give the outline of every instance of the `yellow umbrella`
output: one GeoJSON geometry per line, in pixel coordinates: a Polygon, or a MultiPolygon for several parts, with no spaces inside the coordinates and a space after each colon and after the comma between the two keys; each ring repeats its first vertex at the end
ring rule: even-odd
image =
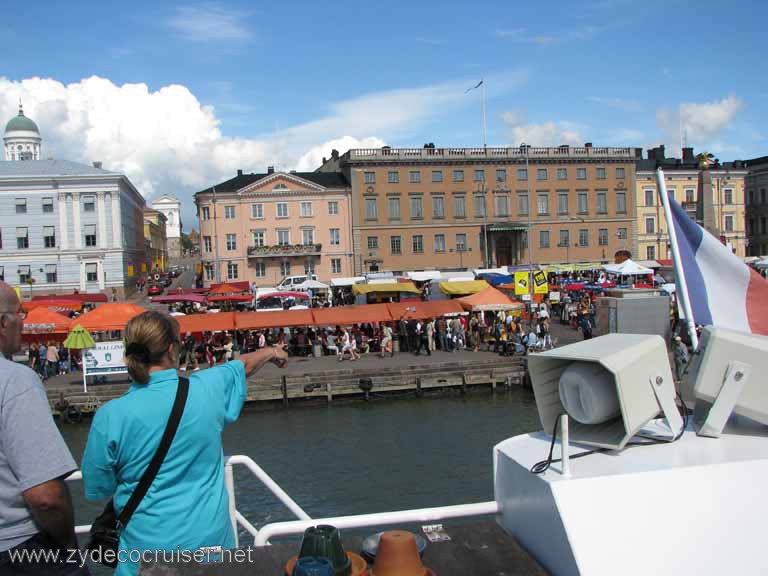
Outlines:
{"type": "Polygon", "coordinates": [[[95,346],[95,342],[89,332],[84,328],[78,324],[69,333],[62,346],[72,349],[80,349],[91,348],[95,346]]]}

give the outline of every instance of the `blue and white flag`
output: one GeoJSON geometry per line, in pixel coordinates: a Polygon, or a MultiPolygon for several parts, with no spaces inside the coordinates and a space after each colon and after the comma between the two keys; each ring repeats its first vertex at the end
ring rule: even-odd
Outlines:
{"type": "Polygon", "coordinates": [[[470,88],[468,88],[465,92],[465,94],[469,92],[478,88],[483,85],[484,80],[481,79],[476,85],[470,88]]]}

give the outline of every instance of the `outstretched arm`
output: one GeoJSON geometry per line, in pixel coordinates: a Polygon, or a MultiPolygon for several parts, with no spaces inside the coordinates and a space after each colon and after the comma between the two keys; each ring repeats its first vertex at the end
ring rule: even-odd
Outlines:
{"type": "Polygon", "coordinates": [[[244,363],[245,371],[247,377],[258,371],[266,364],[270,362],[281,368],[287,367],[287,354],[283,347],[278,346],[276,347],[270,347],[262,348],[254,352],[240,355],[238,359],[244,363]]]}

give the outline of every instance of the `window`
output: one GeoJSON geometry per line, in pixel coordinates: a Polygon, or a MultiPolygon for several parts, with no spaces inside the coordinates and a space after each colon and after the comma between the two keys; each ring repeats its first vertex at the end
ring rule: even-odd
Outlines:
{"type": "Polygon", "coordinates": [[[210,236],[204,236],[203,238],[204,250],[206,252],[212,252],[212,240],[210,236]]]}
{"type": "Polygon", "coordinates": [[[763,188],[761,188],[760,191],[760,202],[761,204],[765,204],[766,202],[766,190],[763,188]]]}
{"type": "MultiPolygon", "coordinates": [[[[257,261],[254,265],[254,272],[256,277],[261,278],[266,277],[266,263],[263,261],[257,261]]],[[[233,266],[231,263],[228,267],[228,278],[230,279],[233,277],[229,275],[229,266],[233,266]]],[[[235,269],[234,271],[237,275],[237,265],[235,263],[235,269]]]]}
{"type": "Polygon", "coordinates": [[[265,230],[251,230],[252,238],[252,245],[256,247],[261,247],[265,246],[266,242],[265,235],[265,230]]]}
{"type": "Polygon", "coordinates": [[[340,244],[340,229],[336,228],[332,228],[329,230],[330,234],[330,244],[333,246],[339,246],[340,244]]]}
{"type": "Polygon", "coordinates": [[[310,277],[315,274],[315,262],[312,260],[307,260],[304,264],[304,274],[308,277],[310,277]]]}
{"type": "Polygon", "coordinates": [[[206,263],[204,267],[205,271],[206,279],[209,280],[214,280],[215,278],[215,271],[212,263],[206,263]]]}
{"type": "Polygon", "coordinates": [[[365,202],[366,212],[366,220],[375,220],[378,218],[377,213],[377,202],[375,198],[366,198],[365,202]]]}
{"type": "Polygon", "coordinates": [[[548,170],[545,168],[541,168],[537,169],[537,180],[540,181],[546,181],[548,178],[548,170]]]}
{"type": "Polygon", "coordinates": [[[724,218],[724,223],[725,231],[728,232],[733,232],[734,228],[734,219],[733,215],[725,215],[724,218]]]}
{"type": "Polygon", "coordinates": [[[421,172],[417,170],[413,170],[409,172],[409,182],[412,183],[420,183],[421,181],[421,172]]]}
{"type": "Polygon", "coordinates": [[[300,203],[300,213],[301,217],[311,217],[313,213],[312,208],[312,202],[305,201],[300,203]]]}
{"type": "Polygon", "coordinates": [[[290,261],[286,260],[285,260],[280,263],[280,268],[281,276],[286,276],[291,275],[291,265],[290,261]]]}
{"type": "Polygon", "coordinates": [[[668,196],[673,199],[677,198],[676,197],[676,191],[675,187],[669,186],[667,188],[668,196]]]}
{"type": "Polygon", "coordinates": [[[456,234],[456,252],[463,252],[467,250],[466,237],[466,233],[456,234]]]}
{"type": "Polygon", "coordinates": [[[528,176],[527,169],[518,169],[517,172],[517,180],[520,181],[526,181],[528,180],[528,176]]]}
{"type": "Polygon", "coordinates": [[[616,170],[616,178],[619,179],[624,179],[625,177],[625,168],[621,167],[617,167],[616,170]]]}
{"type": "Polygon", "coordinates": [[[339,213],[339,208],[338,201],[329,201],[328,204],[328,214],[331,215],[338,215],[339,213]]]}
{"type": "Polygon", "coordinates": [[[606,179],[606,169],[603,167],[600,167],[596,168],[596,177],[597,179],[602,180],[606,179]]]}
{"type": "Polygon", "coordinates": [[[477,182],[485,182],[485,171],[482,169],[475,169],[474,172],[474,181],[477,182]]]}
{"type": "Polygon", "coordinates": [[[83,196],[83,212],[95,212],[95,198],[92,196],[83,196]]]}
{"type": "Polygon", "coordinates": [[[598,241],[599,245],[604,246],[608,245],[608,229],[602,228],[601,227],[598,231],[598,241]]]}
{"type": "Polygon", "coordinates": [[[423,200],[421,196],[412,196],[410,199],[410,214],[412,219],[423,219],[423,200]]]}
{"type": "MultiPolygon", "coordinates": [[[[767,221],[766,216],[765,218],[764,216],[760,218],[760,234],[766,234],[767,226],[766,227],[767,221]]],[[[762,252],[765,253],[765,251],[762,252]]]]}
{"type": "Polygon", "coordinates": [[[379,247],[378,237],[374,236],[370,236],[368,237],[367,238],[367,247],[372,250],[374,249],[378,249],[379,247]]]}
{"type": "Polygon", "coordinates": [[[229,205],[224,207],[224,211],[225,219],[235,219],[235,206],[231,206],[229,205]]]}
{"type": "Polygon", "coordinates": [[[518,194],[518,215],[528,215],[529,211],[529,207],[528,196],[527,194],[518,194]]]}
{"type": "Polygon", "coordinates": [[[733,190],[731,189],[725,189],[724,192],[724,204],[729,205],[733,204],[733,190]]]}
{"type": "Polygon", "coordinates": [[[466,211],[465,196],[453,196],[454,218],[466,218],[466,211]]]}
{"type": "Polygon", "coordinates": [[[559,240],[558,247],[567,247],[570,245],[569,238],[569,230],[565,229],[561,229],[559,232],[559,240]]]}
{"type": "Polygon", "coordinates": [[[414,235],[412,238],[412,249],[413,253],[423,253],[424,249],[423,248],[423,235],[414,235]]]}
{"type": "Polygon", "coordinates": [[[617,238],[621,240],[626,240],[628,236],[627,235],[627,228],[618,228],[617,231],[617,238]]]}
{"type": "Polygon", "coordinates": [[[236,250],[236,244],[237,246],[236,238],[236,234],[226,234],[226,250],[228,251],[232,251],[236,250]]]}
{"type": "Polygon", "coordinates": [[[18,268],[19,284],[28,284],[31,277],[30,266],[28,265],[20,265],[18,268]]]}
{"type": "Polygon", "coordinates": [[[626,214],[627,210],[626,197],[626,192],[616,192],[616,213],[622,214],[626,214]]]}
{"type": "Polygon", "coordinates": [[[85,267],[86,277],[86,282],[98,282],[98,267],[97,263],[86,263],[85,267]]]}
{"type": "Polygon", "coordinates": [[[556,175],[557,179],[560,180],[567,180],[567,168],[557,168],[556,175]]]}
{"type": "Polygon", "coordinates": [[[580,214],[588,214],[588,192],[583,190],[577,192],[577,212],[580,214]]]}
{"type": "MultiPolygon", "coordinates": [[[[495,215],[498,217],[504,217],[509,216],[509,197],[506,195],[496,195],[494,199],[495,199],[495,215]]],[[[527,204],[527,196],[526,198],[526,206],[527,204]]]]}
{"type": "Polygon", "coordinates": [[[87,247],[96,247],[96,225],[84,225],[85,245],[87,247]]]}
{"type": "Polygon", "coordinates": [[[655,218],[651,217],[647,217],[646,219],[645,217],[645,233],[648,234],[655,234],[655,218]]]}
{"type": "Polygon", "coordinates": [[[56,264],[47,264],[45,267],[46,279],[46,283],[53,284],[57,283],[57,269],[56,264]]]}
{"type": "Polygon", "coordinates": [[[433,217],[439,219],[445,218],[444,200],[444,196],[432,196],[433,213],[433,217]]]}
{"type": "Polygon", "coordinates": [[[580,229],[579,232],[579,245],[582,247],[587,247],[589,244],[589,230],[587,229],[580,229]]]}
{"type": "Polygon", "coordinates": [[[568,191],[558,191],[558,215],[567,215],[569,210],[568,205],[568,191]]]}
{"type": "Polygon", "coordinates": [[[542,248],[550,248],[550,234],[548,230],[541,230],[539,234],[539,246],[542,248]]]}
{"type": "Polygon", "coordinates": [[[506,169],[497,169],[496,172],[496,182],[506,182],[507,174],[506,169]]]}
{"type": "Polygon", "coordinates": [[[442,183],[443,181],[443,174],[442,170],[433,170],[432,173],[432,182],[435,183],[442,183]]]}
{"type": "Polygon", "coordinates": [[[390,219],[400,219],[400,199],[397,197],[388,197],[388,213],[390,219]]]}
{"type": "Polygon", "coordinates": [[[654,206],[654,198],[655,190],[648,189],[644,191],[645,202],[645,206],[650,207],[650,206],[654,206]]]}
{"type": "Polygon", "coordinates": [[[755,225],[754,219],[749,219],[747,222],[747,234],[753,234],[755,229],[754,223],[755,225]]]}
{"type": "Polygon", "coordinates": [[[275,190],[288,190],[288,188],[286,184],[282,183],[278,183],[274,185],[272,189],[275,190]]]}
{"type": "Polygon", "coordinates": [[[251,204],[251,217],[255,219],[263,219],[264,215],[263,204],[259,203],[251,204]]]}
{"type": "MultiPolygon", "coordinates": [[[[229,280],[238,279],[238,264],[234,263],[227,263],[227,279],[229,280]]],[[[256,265],[256,276],[264,276],[264,267],[265,267],[263,262],[258,262],[256,265]],[[260,269],[261,267],[261,274],[259,273],[260,269]]]]}
{"type": "Polygon", "coordinates": [[[342,271],[341,259],[339,258],[335,258],[331,259],[331,273],[334,274],[340,274],[342,271]]]}
{"type": "Polygon", "coordinates": [[[549,212],[548,197],[548,193],[539,193],[537,196],[537,215],[547,215],[549,212]]]}
{"type": "Polygon", "coordinates": [[[579,180],[586,180],[587,178],[587,172],[586,168],[577,168],[576,171],[576,178],[579,180]]]}
{"type": "Polygon", "coordinates": [[[387,176],[388,183],[394,184],[399,183],[399,171],[395,170],[389,170],[387,176]]]}
{"type": "Polygon", "coordinates": [[[452,173],[452,177],[454,182],[464,182],[464,170],[462,169],[454,169],[452,173]]]}
{"type": "Polygon", "coordinates": [[[27,204],[26,199],[22,198],[16,198],[15,203],[15,212],[18,214],[23,214],[27,212],[27,204]]]}
{"type": "Polygon", "coordinates": [[[43,213],[53,213],[54,209],[54,205],[53,198],[48,197],[42,199],[42,209],[43,213]]]}
{"type": "Polygon", "coordinates": [[[656,247],[651,245],[652,246],[646,246],[646,259],[649,260],[655,260],[656,256],[656,247]]]}
{"type": "Polygon", "coordinates": [[[17,227],[16,229],[17,245],[17,249],[25,249],[29,248],[28,228],[24,227],[17,227]]]}
{"type": "Polygon", "coordinates": [[[754,204],[754,192],[755,191],[751,190],[748,193],[748,203],[751,204],[749,205],[754,204]]]}
{"type": "Polygon", "coordinates": [[[476,217],[485,217],[486,212],[485,209],[485,196],[479,194],[474,196],[474,209],[476,217]]]}
{"type": "Polygon", "coordinates": [[[278,202],[276,206],[276,214],[277,218],[289,218],[288,204],[284,202],[278,202]]]}
{"type": "Polygon", "coordinates": [[[52,226],[44,226],[43,228],[44,248],[53,248],[56,246],[55,233],[55,228],[52,226]]]}
{"type": "Polygon", "coordinates": [[[5,281],[4,274],[4,267],[2,266],[0,266],[0,281],[5,281]]]}
{"type": "Polygon", "coordinates": [[[607,209],[607,191],[597,191],[596,195],[597,199],[597,214],[607,214],[608,210],[607,209]]]}
{"type": "Polygon", "coordinates": [[[397,255],[401,254],[402,249],[401,242],[401,236],[391,236],[390,241],[390,248],[391,254],[397,255]]]}
{"type": "Polygon", "coordinates": [[[434,252],[445,252],[445,234],[436,234],[434,237],[434,252]]]}
{"type": "Polygon", "coordinates": [[[376,177],[375,172],[370,171],[366,171],[365,173],[364,171],[364,183],[367,184],[375,184],[376,180],[375,175],[376,177]]]}
{"type": "Polygon", "coordinates": [[[693,189],[686,189],[685,192],[685,202],[689,203],[695,201],[695,190],[693,189]]]}
{"type": "Polygon", "coordinates": [[[306,245],[310,245],[314,244],[314,229],[310,228],[302,228],[302,244],[306,246],[306,245]]]}
{"type": "Polygon", "coordinates": [[[210,210],[208,206],[204,206],[201,208],[202,218],[204,220],[209,220],[210,218],[210,210]]]}

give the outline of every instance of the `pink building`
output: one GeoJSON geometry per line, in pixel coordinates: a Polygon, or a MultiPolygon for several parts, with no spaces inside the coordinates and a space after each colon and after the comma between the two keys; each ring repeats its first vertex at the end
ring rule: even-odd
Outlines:
{"type": "Polygon", "coordinates": [[[352,261],[350,198],[351,190],[342,173],[295,173],[275,172],[270,168],[266,174],[244,174],[239,169],[236,177],[195,194],[200,228],[200,251],[203,261],[203,276],[206,286],[219,281],[246,281],[262,286],[274,286],[285,276],[315,274],[321,282],[329,283],[333,277],[353,276],[352,261]]]}

